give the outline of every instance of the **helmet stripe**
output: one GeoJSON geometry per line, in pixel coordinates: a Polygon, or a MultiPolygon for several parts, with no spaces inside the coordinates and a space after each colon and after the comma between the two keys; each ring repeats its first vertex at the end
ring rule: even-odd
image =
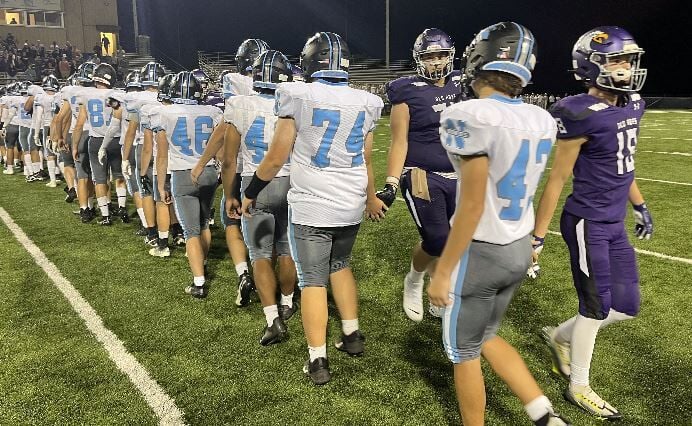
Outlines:
{"type": "Polygon", "coordinates": [[[520,55],[522,51],[524,36],[524,32],[522,26],[514,22],[511,23],[515,25],[519,31],[519,41],[520,41],[517,46],[517,50],[513,61],[515,62],[519,62],[520,55]]]}
{"type": "Polygon", "coordinates": [[[269,64],[269,77],[268,81],[271,82],[272,82],[273,67],[274,61],[278,52],[279,51],[274,51],[272,58],[269,64]]]}
{"type": "Polygon", "coordinates": [[[335,70],[339,70],[341,67],[341,62],[342,52],[341,47],[340,36],[337,34],[335,34],[335,37],[338,44],[338,50],[337,61],[334,68],[335,70]]]}
{"type": "Polygon", "coordinates": [[[329,57],[329,62],[330,60],[329,69],[333,68],[331,67],[331,63],[333,60],[333,50],[331,38],[330,39],[329,33],[322,33],[326,38],[329,44],[329,50],[330,48],[329,57]]]}

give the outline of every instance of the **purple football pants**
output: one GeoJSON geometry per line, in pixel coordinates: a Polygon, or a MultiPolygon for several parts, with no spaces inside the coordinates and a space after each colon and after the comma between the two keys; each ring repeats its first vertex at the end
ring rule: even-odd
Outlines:
{"type": "Polygon", "coordinates": [[[457,180],[446,178],[431,172],[427,172],[427,179],[430,201],[414,197],[412,193],[411,172],[403,174],[401,182],[402,195],[413,218],[422,240],[422,249],[430,256],[440,256],[446,242],[450,228],[450,220],[454,213],[456,206],[456,200],[457,180]]]}
{"type": "Polygon", "coordinates": [[[579,313],[584,317],[602,320],[607,317],[611,308],[634,317],[639,311],[640,303],[639,279],[634,250],[627,237],[624,222],[608,223],[595,222],[584,219],[563,211],[560,224],[561,232],[569,251],[573,278],[579,300],[579,313]]]}

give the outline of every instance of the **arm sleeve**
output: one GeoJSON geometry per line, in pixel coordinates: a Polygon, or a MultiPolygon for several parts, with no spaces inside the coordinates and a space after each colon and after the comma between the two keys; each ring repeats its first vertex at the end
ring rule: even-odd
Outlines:
{"type": "Polygon", "coordinates": [[[107,130],[102,143],[102,149],[107,149],[109,145],[113,140],[115,135],[120,131],[121,121],[119,118],[112,117],[110,124],[107,130]]]}

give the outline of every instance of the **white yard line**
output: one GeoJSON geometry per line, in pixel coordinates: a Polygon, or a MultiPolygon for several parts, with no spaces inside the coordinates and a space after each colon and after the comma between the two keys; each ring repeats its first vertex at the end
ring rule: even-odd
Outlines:
{"type": "MultiPolygon", "coordinates": [[[[662,183],[679,185],[688,186],[692,186],[692,183],[680,182],[663,180],[653,179],[646,178],[636,177],[635,180],[649,181],[662,183]]],[[[552,170],[552,168],[546,166],[546,170],[552,170]]]]}
{"type": "Polygon", "coordinates": [[[692,156],[692,153],[676,152],[664,152],[660,151],[642,150],[637,150],[638,153],[652,153],[657,154],[672,155],[689,157],[692,156]]]}
{"type": "Polygon", "coordinates": [[[166,393],[132,354],[128,352],[123,343],[114,333],[105,327],[101,318],[98,314],[69,281],[64,277],[60,271],[45,255],[13,220],[4,209],[0,206],[0,217],[17,240],[27,251],[53,282],[55,286],[64,296],[89,330],[102,345],[110,358],[115,364],[128,378],[137,389],[163,425],[184,425],[183,413],[176,405],[174,400],[170,397],[166,393]]]}

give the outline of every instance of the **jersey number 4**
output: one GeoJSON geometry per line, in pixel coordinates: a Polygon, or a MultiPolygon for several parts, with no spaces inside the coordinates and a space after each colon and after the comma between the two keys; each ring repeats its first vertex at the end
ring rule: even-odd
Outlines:
{"type": "Polygon", "coordinates": [[[178,147],[181,153],[188,156],[196,155],[201,156],[208,140],[211,135],[211,130],[214,124],[212,118],[208,116],[200,116],[194,119],[195,132],[194,139],[194,151],[190,148],[192,141],[188,136],[187,122],[186,117],[179,117],[176,123],[171,139],[172,144],[178,147]]]}
{"type": "MultiPolygon", "coordinates": [[[[510,200],[510,204],[500,210],[500,220],[517,221],[521,219],[524,210],[521,202],[526,198],[527,186],[525,181],[528,164],[531,156],[530,149],[530,141],[527,139],[523,139],[519,151],[508,172],[497,182],[497,193],[498,197],[510,200]]],[[[552,146],[552,141],[549,139],[541,139],[538,143],[536,151],[533,157],[535,164],[541,164],[546,161],[552,146]]],[[[530,208],[531,202],[527,200],[526,207],[530,208]]]]}
{"type": "MultiPolygon", "coordinates": [[[[323,128],[326,122],[326,128],[320,144],[315,155],[311,157],[311,161],[312,165],[320,168],[324,168],[330,165],[329,153],[341,120],[341,112],[338,110],[332,110],[315,108],[313,111],[312,122],[312,126],[323,128]]],[[[346,141],[345,146],[347,152],[354,155],[352,156],[351,167],[359,166],[363,164],[363,149],[364,139],[363,130],[365,119],[365,111],[360,111],[357,116],[353,127],[346,141]]]]}

